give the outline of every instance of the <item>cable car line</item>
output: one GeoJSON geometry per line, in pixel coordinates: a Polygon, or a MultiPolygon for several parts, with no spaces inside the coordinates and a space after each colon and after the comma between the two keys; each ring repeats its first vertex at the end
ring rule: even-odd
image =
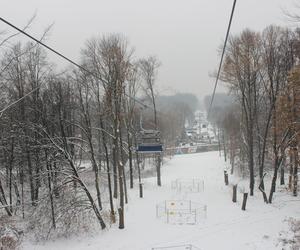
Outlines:
{"type": "MultiPolygon", "coordinates": [[[[160,131],[156,130],[146,130],[142,128],[142,124],[140,122],[141,130],[139,134],[139,139],[137,151],[145,153],[159,153],[163,151],[160,135],[160,131]]],[[[6,24],[15,29],[32,40],[44,47],[65,60],[72,64],[83,71],[91,75],[97,79],[102,83],[103,87],[107,84],[97,75],[96,75],[84,67],[72,60],[65,56],[61,53],[37,39],[23,30],[17,27],[8,21],[1,17],[0,16],[0,20],[6,24]]],[[[124,92],[124,95],[135,101],[139,104],[144,108],[149,108],[154,111],[154,108],[150,107],[141,101],[124,92]]],[[[32,91],[25,96],[27,96],[38,89],[39,87],[32,91]]],[[[163,113],[158,111],[157,111],[159,113],[163,113]]]]}
{"type": "Polygon", "coordinates": [[[214,99],[215,94],[219,79],[222,66],[225,53],[227,43],[230,31],[231,26],[234,13],[236,4],[236,0],[234,0],[230,17],[229,23],[227,29],[226,36],[224,44],[222,53],[220,62],[216,79],[210,104],[208,112],[207,119],[209,118],[211,112],[212,106],[214,99]]]}
{"type": "MultiPolygon", "coordinates": [[[[104,83],[103,79],[100,78],[100,77],[79,64],[69,58],[51,47],[47,45],[41,41],[29,34],[23,30],[14,25],[5,19],[1,17],[0,16],[0,21],[4,22],[4,23],[21,33],[37,43],[44,47],[48,50],[62,58],[78,68],[87,73],[91,75],[97,79],[101,81],[102,85],[106,85],[108,83],[104,83]]],[[[125,92],[124,91],[124,95],[131,99],[135,101],[142,106],[142,107],[147,108],[154,110],[152,107],[133,97],[125,92]]]]}

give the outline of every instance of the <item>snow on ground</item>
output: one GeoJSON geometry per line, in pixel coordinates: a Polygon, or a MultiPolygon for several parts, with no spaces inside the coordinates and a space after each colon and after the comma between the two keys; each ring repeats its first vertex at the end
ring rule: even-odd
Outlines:
{"type": "Polygon", "coordinates": [[[281,249],[278,239],[280,231],[285,229],[284,220],[290,216],[300,217],[299,201],[288,194],[281,192],[276,193],[273,204],[265,205],[258,190],[254,197],[249,197],[246,211],[241,211],[241,202],[242,194],[238,193],[238,203],[231,202],[231,188],[224,185],[223,177],[224,161],[219,157],[218,152],[203,153],[184,155],[178,155],[164,165],[162,171],[162,187],[157,187],[155,178],[144,179],[144,199],[138,198],[138,189],[131,190],[129,194],[129,204],[126,208],[126,226],[125,230],[120,230],[115,226],[92,237],[82,237],[58,240],[54,242],[48,242],[44,245],[33,245],[27,242],[24,246],[24,250],[82,250],[150,250],[155,247],[163,247],[186,244],[191,244],[203,250],[213,250],[220,249],[224,250],[281,249]],[[164,201],[174,199],[178,200],[182,199],[191,200],[207,206],[207,219],[201,219],[197,225],[176,225],[168,224],[156,218],[156,204],[164,201]],[[204,192],[196,193],[179,193],[171,189],[171,182],[178,178],[199,178],[204,180],[204,192]]]}

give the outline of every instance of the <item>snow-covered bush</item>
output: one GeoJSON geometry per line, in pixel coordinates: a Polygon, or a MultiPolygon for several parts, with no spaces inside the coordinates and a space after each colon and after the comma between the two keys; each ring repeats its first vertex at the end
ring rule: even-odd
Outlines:
{"type": "Polygon", "coordinates": [[[21,233],[16,229],[12,227],[8,226],[3,226],[5,227],[0,227],[0,249],[3,250],[15,250],[19,246],[21,239],[21,233]]]}
{"type": "Polygon", "coordinates": [[[283,247],[282,249],[300,250],[300,220],[294,219],[296,218],[289,218],[287,221],[289,226],[289,230],[280,233],[280,242],[283,247]]]}
{"type": "MultiPolygon", "coordinates": [[[[30,231],[33,232],[34,238],[37,241],[70,236],[74,235],[90,233],[93,231],[97,232],[101,230],[98,221],[88,203],[85,199],[85,197],[80,190],[76,190],[76,191],[68,189],[67,192],[61,193],[59,197],[54,198],[54,211],[52,211],[50,200],[49,198],[46,199],[37,206],[30,220],[30,231]]],[[[103,214],[103,218],[106,220],[109,215],[103,214]]]]}

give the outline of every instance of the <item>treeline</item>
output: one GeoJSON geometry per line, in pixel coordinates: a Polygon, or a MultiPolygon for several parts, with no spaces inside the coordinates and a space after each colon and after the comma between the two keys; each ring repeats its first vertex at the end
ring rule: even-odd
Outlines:
{"type": "MultiPolygon", "coordinates": [[[[76,227],[82,223],[87,223],[85,215],[95,217],[103,229],[117,221],[120,229],[125,228],[124,207],[128,201],[127,190],[134,187],[137,176],[142,189],[141,163],[144,159],[136,154],[137,138],[140,128],[141,116],[143,112],[143,125],[163,131],[162,139],[166,147],[175,140],[174,138],[178,131],[176,115],[163,116],[156,108],[155,82],[159,65],[158,61],[154,56],[143,59],[134,59],[134,51],[123,36],[114,34],[88,40],[81,52],[81,68],[72,68],[59,73],[50,62],[44,49],[39,45],[34,43],[8,42],[10,37],[1,32],[3,41],[0,45],[1,54],[0,65],[0,216],[19,217],[32,221],[32,227],[45,236],[56,230],[63,231],[68,228],[76,231],[76,227]],[[145,105],[141,105],[140,101],[144,95],[145,105]],[[46,234],[42,229],[42,224],[47,227],[46,234]]],[[[159,184],[161,159],[161,155],[153,155],[159,184]]]]}
{"type": "Polygon", "coordinates": [[[199,103],[198,98],[194,94],[186,93],[176,93],[175,95],[165,96],[161,95],[157,97],[157,104],[160,110],[172,117],[171,119],[172,121],[176,120],[176,123],[170,126],[169,122],[166,124],[161,124],[161,128],[163,133],[168,135],[168,141],[172,140],[172,146],[178,143],[181,139],[185,137],[185,125],[187,121],[191,124],[194,122],[195,116],[195,112],[199,107],[199,103]],[[174,142],[173,139],[178,139],[174,142]]]}
{"type": "Polygon", "coordinates": [[[220,137],[224,143],[225,159],[231,162],[231,173],[237,171],[244,176],[249,176],[250,195],[254,195],[255,185],[261,190],[265,203],[271,203],[278,178],[281,185],[285,184],[285,172],[289,175],[288,186],[295,196],[297,195],[299,154],[299,107],[300,69],[298,65],[300,56],[300,31],[270,25],[261,32],[257,32],[247,29],[237,35],[230,37],[226,50],[225,60],[222,69],[221,78],[227,84],[229,91],[235,102],[223,110],[223,114],[214,119],[220,129],[220,137]],[[264,178],[266,174],[271,175],[271,185],[266,193],[264,178]]]}

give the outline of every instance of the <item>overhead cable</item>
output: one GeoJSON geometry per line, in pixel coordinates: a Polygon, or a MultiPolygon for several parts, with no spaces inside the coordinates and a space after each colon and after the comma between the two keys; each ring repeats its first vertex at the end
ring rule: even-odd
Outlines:
{"type": "MultiPolygon", "coordinates": [[[[29,34],[25,31],[12,24],[12,23],[1,17],[0,16],[0,20],[11,27],[29,38],[52,52],[62,58],[75,66],[85,72],[91,75],[99,80],[104,86],[105,84],[101,78],[95,74],[79,64],[69,58],[51,47],[47,45],[41,41],[29,34]]],[[[124,93],[127,97],[135,101],[139,104],[146,108],[148,108],[153,109],[153,108],[145,104],[141,101],[130,95],[126,93],[124,93]]]]}
{"type": "Polygon", "coordinates": [[[216,79],[210,104],[208,112],[207,119],[208,119],[211,113],[213,103],[216,91],[217,86],[219,81],[220,74],[222,67],[224,57],[226,49],[226,47],[230,31],[233,17],[235,9],[236,4],[236,0],[234,0],[231,12],[229,23],[227,29],[226,36],[223,47],[221,58],[218,70],[216,79]]]}

